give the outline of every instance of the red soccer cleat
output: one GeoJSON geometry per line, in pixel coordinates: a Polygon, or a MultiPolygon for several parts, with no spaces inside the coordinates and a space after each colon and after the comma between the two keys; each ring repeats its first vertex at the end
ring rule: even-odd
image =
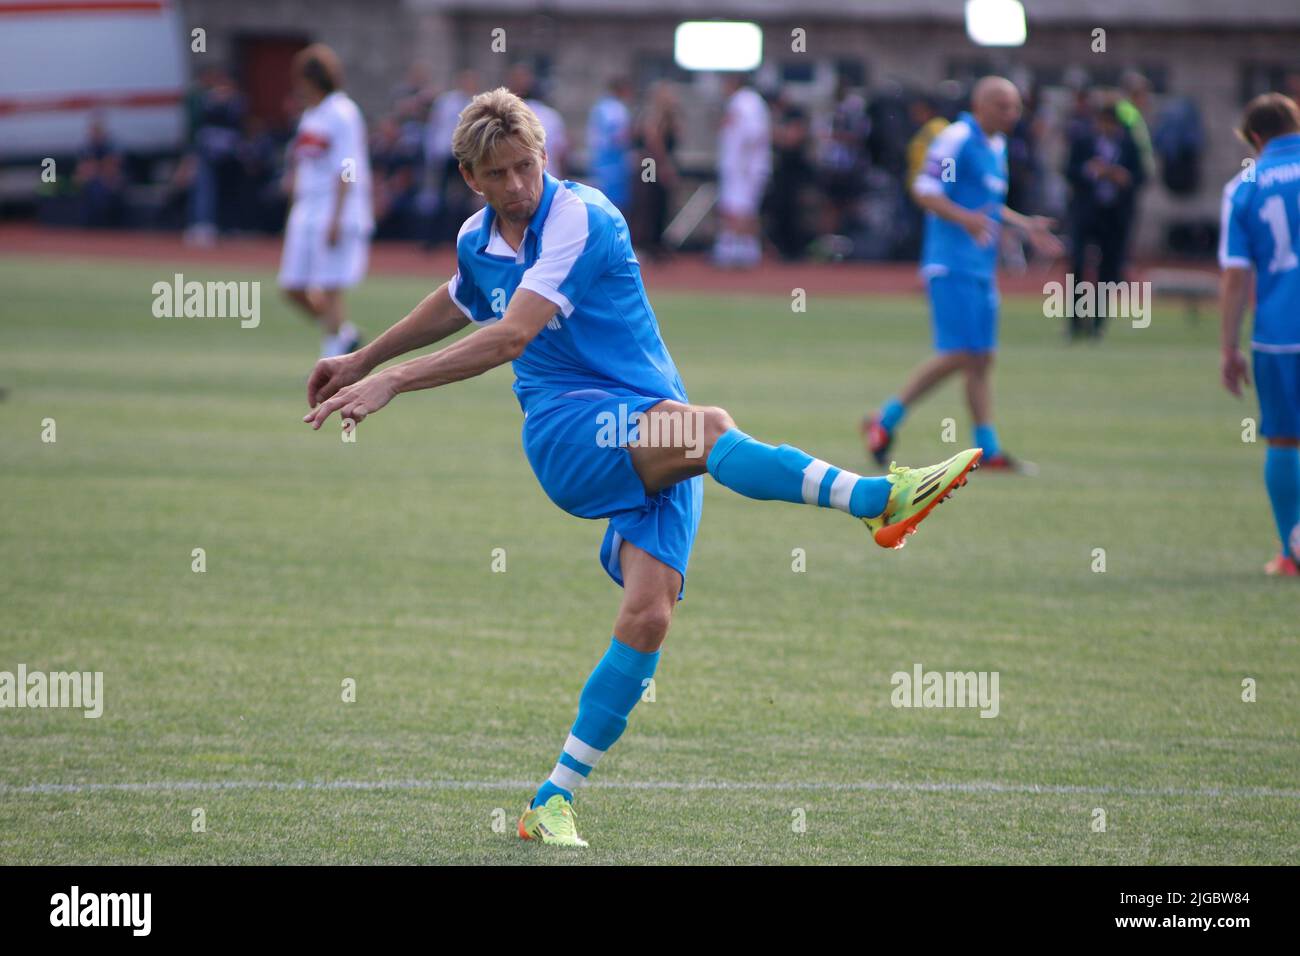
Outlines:
{"type": "Polygon", "coordinates": [[[1279,554],[1266,564],[1264,570],[1266,575],[1284,577],[1300,577],[1300,569],[1294,559],[1284,554],[1279,554]]]}
{"type": "Polygon", "coordinates": [[[879,466],[884,467],[888,460],[888,453],[892,445],[893,434],[882,425],[880,412],[864,417],[860,425],[860,432],[866,450],[879,466]]]}

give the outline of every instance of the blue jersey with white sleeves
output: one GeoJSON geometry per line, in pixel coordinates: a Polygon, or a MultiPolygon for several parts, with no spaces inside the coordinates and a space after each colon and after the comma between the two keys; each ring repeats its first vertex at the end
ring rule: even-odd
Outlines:
{"type": "Polygon", "coordinates": [[[1227,184],[1223,192],[1219,258],[1221,268],[1255,268],[1256,300],[1252,347],[1259,351],[1300,352],[1300,147],[1300,132],[1275,138],[1266,144],[1253,170],[1245,170],[1227,184]]]}
{"type": "Polygon", "coordinates": [[[511,249],[497,230],[494,211],[487,206],[466,221],[457,239],[457,271],[449,286],[452,300],[476,326],[499,322],[517,288],[528,289],[555,304],[557,313],[513,363],[515,393],[525,413],[539,402],[579,389],[600,389],[614,393],[687,400],[683,382],[667,350],[645,290],[624,217],[598,189],[544,175],[543,194],[518,251],[511,249]]]}
{"type": "MultiPolygon", "coordinates": [[[[1000,227],[1008,180],[1005,138],[1000,134],[986,136],[970,113],[964,111],[957,120],[938,133],[930,145],[921,171],[913,185],[914,192],[924,195],[942,194],[958,205],[986,213],[1000,227]]],[[[995,275],[998,252],[998,235],[986,246],[980,246],[964,228],[927,212],[921,261],[922,271],[928,274],[954,273],[990,278],[995,275]]]]}

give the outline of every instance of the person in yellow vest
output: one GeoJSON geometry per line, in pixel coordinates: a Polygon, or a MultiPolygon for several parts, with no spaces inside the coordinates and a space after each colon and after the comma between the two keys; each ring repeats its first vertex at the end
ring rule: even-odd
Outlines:
{"type": "Polygon", "coordinates": [[[1150,105],[1151,82],[1144,76],[1134,71],[1128,71],[1121,80],[1121,93],[1114,105],[1119,122],[1128,132],[1138,149],[1145,178],[1149,180],[1155,176],[1157,171],[1154,150],[1149,130],[1144,115],[1150,105]]]}
{"type": "Polygon", "coordinates": [[[916,204],[911,192],[912,185],[920,174],[928,151],[933,140],[949,123],[939,112],[933,99],[925,95],[918,95],[909,103],[908,110],[909,119],[916,131],[906,146],[906,178],[903,188],[907,198],[903,206],[905,220],[902,224],[907,236],[905,247],[909,255],[919,255],[924,221],[924,211],[916,204]]]}
{"type": "Polygon", "coordinates": [[[917,96],[909,106],[909,116],[917,131],[910,140],[906,148],[907,171],[907,185],[913,184],[920,173],[928,150],[932,141],[950,122],[940,115],[933,101],[925,96],[917,96]]]}

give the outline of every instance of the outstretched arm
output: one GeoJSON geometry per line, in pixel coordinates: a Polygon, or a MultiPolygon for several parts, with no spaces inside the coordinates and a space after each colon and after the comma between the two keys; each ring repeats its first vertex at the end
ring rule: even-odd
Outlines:
{"type": "Polygon", "coordinates": [[[448,283],[444,283],[420,303],[405,317],[390,328],[362,350],[371,369],[398,356],[444,339],[468,325],[470,321],[451,298],[448,283]]]}
{"type": "MultiPolygon", "coordinates": [[[[515,291],[502,321],[485,327],[434,353],[409,360],[343,388],[302,419],[316,429],[336,410],[342,419],[358,423],[368,415],[384,407],[398,393],[431,388],[474,377],[518,357],[529,343],[558,311],[557,304],[530,290],[521,288],[515,291]]],[[[384,342],[382,336],[374,345],[384,342]]]]}
{"type": "Polygon", "coordinates": [[[1004,205],[1002,211],[1003,221],[1011,227],[1020,230],[1026,237],[1036,252],[1047,257],[1054,258],[1064,253],[1064,246],[1050,230],[1056,224],[1052,218],[1041,216],[1026,216],[1004,205]]]}
{"type": "Polygon", "coordinates": [[[319,360],[308,379],[307,394],[308,404],[314,408],[344,388],[362,379],[378,366],[391,359],[441,340],[465,327],[469,321],[450,296],[449,285],[445,283],[424,299],[408,314],[371,343],[352,354],[319,360]]]}

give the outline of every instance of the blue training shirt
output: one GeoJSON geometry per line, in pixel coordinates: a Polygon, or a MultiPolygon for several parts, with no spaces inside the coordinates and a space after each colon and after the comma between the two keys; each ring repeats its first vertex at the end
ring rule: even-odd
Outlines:
{"type": "Polygon", "coordinates": [[[467,219],[457,238],[457,271],[449,286],[452,299],[473,324],[484,326],[500,321],[517,288],[527,289],[556,304],[557,315],[539,332],[513,363],[515,395],[526,413],[539,402],[574,390],[591,389],[687,401],[684,385],[664,343],[645,290],[624,217],[602,193],[588,186],[544,175],[543,195],[517,253],[500,236],[491,207],[486,207],[467,219]]]}
{"type": "Polygon", "coordinates": [[[627,106],[615,96],[607,95],[595,103],[590,113],[587,126],[587,139],[591,177],[614,204],[625,208],[628,199],[630,172],[629,162],[631,117],[627,106]]]}
{"type": "MultiPolygon", "coordinates": [[[[960,206],[984,211],[1000,226],[1008,181],[1005,137],[1000,134],[986,136],[970,113],[964,111],[957,120],[939,132],[930,145],[922,168],[912,188],[919,194],[942,194],[960,206]]],[[[927,212],[921,260],[922,271],[928,275],[954,273],[990,278],[994,277],[998,254],[998,230],[989,246],[979,246],[965,228],[927,212]]]]}
{"type": "Polygon", "coordinates": [[[1265,145],[1253,170],[1244,170],[1226,185],[1223,193],[1219,259],[1221,268],[1254,268],[1256,275],[1256,305],[1251,347],[1264,352],[1300,352],[1300,240],[1300,133],[1276,137],[1265,145]]]}

